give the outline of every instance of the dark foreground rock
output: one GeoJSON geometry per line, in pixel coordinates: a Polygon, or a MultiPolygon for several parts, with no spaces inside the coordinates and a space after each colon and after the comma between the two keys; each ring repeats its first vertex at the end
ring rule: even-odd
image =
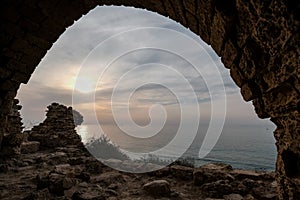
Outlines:
{"type": "Polygon", "coordinates": [[[170,186],[170,185],[168,181],[164,180],[156,180],[145,184],[143,187],[143,189],[149,193],[151,195],[155,197],[166,197],[170,196],[170,191],[171,193],[170,186]]]}

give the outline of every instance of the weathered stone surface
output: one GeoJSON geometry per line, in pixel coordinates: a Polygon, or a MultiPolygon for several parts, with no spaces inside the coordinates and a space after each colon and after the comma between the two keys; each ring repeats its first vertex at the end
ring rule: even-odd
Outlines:
{"type": "Polygon", "coordinates": [[[244,199],[245,200],[255,200],[255,198],[250,194],[249,194],[245,196],[244,199]]]}
{"type": "Polygon", "coordinates": [[[48,189],[46,188],[47,189],[40,190],[36,192],[33,192],[24,198],[24,200],[40,199],[50,199],[51,197],[51,196],[48,189]]]}
{"type": "Polygon", "coordinates": [[[72,196],[72,200],[104,200],[106,199],[104,195],[100,192],[89,192],[81,191],[79,192],[75,192],[72,196]]]}
{"type": "Polygon", "coordinates": [[[56,148],[56,153],[52,149],[40,151],[30,154],[19,154],[18,159],[14,158],[7,159],[4,164],[0,159],[0,190],[1,188],[0,198],[5,200],[12,199],[48,199],[52,200],[57,199],[150,199],[156,198],[167,199],[171,198],[187,200],[191,199],[222,198],[234,197],[239,195],[252,197],[255,199],[263,199],[274,198],[276,185],[274,182],[274,178],[270,173],[245,171],[241,171],[242,175],[238,175],[240,170],[232,170],[230,165],[222,164],[208,164],[202,167],[209,171],[210,176],[214,176],[219,177],[220,170],[229,177],[231,172],[235,171],[235,175],[240,177],[240,179],[220,180],[209,182],[198,186],[193,186],[192,174],[189,173],[191,168],[181,167],[175,164],[171,173],[171,166],[166,167],[157,172],[142,174],[133,174],[120,172],[107,167],[88,154],[79,147],[70,144],[69,146],[56,148]],[[256,173],[260,174],[255,181],[248,178],[242,179],[244,174],[254,174],[256,173]],[[151,188],[149,194],[142,186],[151,188]],[[77,161],[71,165],[69,160],[77,161]],[[77,160],[84,160],[78,163],[77,160]],[[26,185],[26,191],[23,190],[26,185]],[[189,178],[184,176],[192,176],[189,178]]]}
{"type": "Polygon", "coordinates": [[[40,147],[46,149],[44,148],[64,147],[67,145],[77,145],[82,146],[81,140],[80,136],[76,134],[72,108],[61,105],[57,103],[53,103],[48,106],[48,110],[46,115],[46,119],[38,125],[33,127],[31,131],[28,134],[28,140],[40,142],[40,147]]]}
{"type": "Polygon", "coordinates": [[[241,93],[243,97],[243,98],[245,101],[249,101],[254,99],[258,97],[260,93],[258,86],[254,83],[252,82],[248,82],[244,84],[243,84],[241,88],[241,93]]]}
{"type": "Polygon", "coordinates": [[[224,200],[244,200],[243,196],[242,196],[238,194],[231,194],[229,195],[224,195],[224,200]]]}
{"type": "Polygon", "coordinates": [[[210,197],[215,198],[221,198],[225,195],[231,194],[233,191],[233,189],[231,185],[230,185],[228,180],[218,180],[220,181],[206,183],[201,186],[202,189],[205,194],[210,197]]]}
{"type": "Polygon", "coordinates": [[[157,180],[150,182],[144,185],[143,188],[146,191],[151,195],[154,196],[162,197],[166,196],[170,196],[170,191],[171,193],[170,186],[170,185],[168,181],[164,180],[157,180]]]}
{"type": "Polygon", "coordinates": [[[20,149],[21,147],[21,153],[34,153],[38,151],[40,146],[40,143],[36,141],[31,141],[29,142],[24,142],[22,143],[20,149]]]}
{"type": "Polygon", "coordinates": [[[101,183],[99,182],[109,185],[113,183],[115,183],[115,182],[120,184],[125,182],[125,180],[123,176],[119,172],[113,171],[111,172],[107,172],[102,174],[98,176],[95,176],[91,177],[91,182],[96,183],[101,183]]]}
{"type": "Polygon", "coordinates": [[[23,126],[22,128],[23,123],[21,122],[22,118],[21,119],[19,111],[22,107],[21,105],[17,105],[19,104],[19,100],[15,99],[13,102],[13,105],[11,110],[9,114],[6,118],[7,122],[1,130],[5,132],[2,139],[1,137],[2,143],[1,145],[3,150],[0,153],[1,156],[10,156],[18,154],[20,154],[21,151],[20,146],[23,141],[24,141],[25,137],[25,136],[22,132],[23,126]]]}
{"type": "Polygon", "coordinates": [[[245,170],[234,170],[229,173],[237,179],[244,179],[248,178],[249,179],[256,180],[263,174],[261,173],[245,170]]]}
{"type": "Polygon", "coordinates": [[[187,180],[191,180],[193,176],[193,173],[194,169],[190,167],[181,166],[177,165],[172,165],[170,168],[170,170],[174,177],[176,177],[180,179],[187,180]]]}
{"type": "Polygon", "coordinates": [[[103,164],[99,161],[95,159],[86,159],[86,162],[85,163],[87,167],[86,167],[88,172],[94,174],[98,174],[102,173],[104,164],[103,164]]]}
{"type": "Polygon", "coordinates": [[[299,133],[300,129],[299,124],[300,117],[298,113],[294,111],[294,114],[287,116],[283,118],[279,118],[271,119],[277,124],[281,124],[283,127],[278,127],[275,131],[275,137],[277,141],[276,145],[278,150],[277,163],[276,161],[277,169],[277,174],[276,172],[277,179],[277,183],[281,183],[284,182],[285,187],[279,187],[280,193],[284,194],[287,193],[293,193],[297,197],[300,195],[298,191],[300,190],[299,183],[300,174],[299,163],[300,155],[298,152],[300,140],[299,134],[295,136],[293,131],[299,133]]]}
{"type": "Polygon", "coordinates": [[[211,163],[201,166],[201,167],[194,170],[193,175],[194,184],[197,185],[202,185],[206,183],[209,183],[214,182],[220,180],[231,180],[231,182],[234,178],[229,173],[232,169],[233,168],[229,165],[220,163],[211,163]]]}

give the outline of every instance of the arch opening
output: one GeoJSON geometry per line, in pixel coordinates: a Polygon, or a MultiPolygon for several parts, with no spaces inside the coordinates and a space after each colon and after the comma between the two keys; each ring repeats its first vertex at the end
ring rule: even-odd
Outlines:
{"type": "MultiPolygon", "coordinates": [[[[146,8],[172,18],[202,37],[205,42],[211,45],[222,59],[225,66],[230,69],[231,76],[236,83],[241,88],[241,92],[245,100],[252,100],[259,117],[272,119],[278,127],[275,133],[276,135],[278,152],[282,152],[288,145],[297,155],[299,139],[295,134],[299,132],[299,110],[297,106],[299,99],[299,64],[298,60],[299,56],[299,19],[297,15],[299,6],[291,6],[282,2],[275,1],[265,2],[243,2],[239,0],[231,1],[228,7],[218,6],[218,1],[201,1],[189,2],[185,1],[163,2],[158,1],[136,2],[113,1],[102,2],[101,4],[108,4],[132,6],[140,8],[146,8]],[[255,56],[258,49],[261,56],[255,56]]],[[[98,4],[97,2],[75,1],[69,2],[27,2],[25,6],[21,1],[1,1],[1,45],[2,49],[1,62],[0,92],[1,96],[0,108],[1,112],[0,131],[0,143],[5,132],[14,97],[21,83],[26,83],[37,65],[54,42],[68,26],[98,4]]],[[[288,197],[292,199],[296,195],[295,184],[293,180],[287,179],[281,171],[283,163],[278,159],[277,164],[277,175],[279,198],[288,197]]]]}
{"type": "MultiPolygon", "coordinates": [[[[251,105],[244,105],[238,89],[229,77],[229,70],[224,67],[219,58],[199,37],[175,22],[171,20],[151,12],[131,8],[119,7],[97,7],[67,30],[54,45],[43,60],[27,85],[23,85],[18,97],[23,105],[23,115],[32,117],[28,121],[41,121],[44,114],[40,111],[54,100],[72,106],[72,91],[73,87],[73,107],[82,113],[86,124],[115,122],[115,119],[107,107],[109,102],[102,100],[87,99],[82,103],[82,96],[89,95],[95,90],[96,98],[110,98],[110,88],[117,88],[115,80],[121,83],[124,88],[119,91],[129,90],[133,87],[132,80],[136,79],[133,84],[137,86],[141,78],[149,81],[150,85],[141,85],[132,95],[130,112],[134,122],[143,126],[148,125],[152,119],[160,119],[161,114],[152,116],[147,113],[152,103],[157,103],[163,105],[168,113],[167,124],[161,134],[168,135],[179,127],[180,117],[180,106],[190,112],[187,116],[189,121],[194,118],[192,113],[200,108],[201,119],[197,118],[201,125],[197,127],[198,131],[194,139],[190,135],[191,144],[189,148],[178,142],[178,148],[188,148],[184,156],[195,160],[197,166],[206,162],[205,160],[227,162],[238,168],[269,170],[274,170],[275,148],[271,133],[273,126],[266,121],[257,120],[251,105]],[[216,147],[206,158],[199,159],[198,152],[205,136],[214,134],[207,131],[212,120],[221,121],[222,112],[220,105],[227,109],[224,130],[222,126],[221,138],[216,147]],[[179,100],[180,95],[184,95],[184,101],[191,102],[192,92],[181,93],[185,90],[185,84],[180,81],[180,77],[174,78],[174,72],[167,70],[166,66],[181,74],[192,87],[197,97],[197,102],[188,103],[188,106],[174,102],[179,100]],[[103,70],[106,57],[117,59],[103,70]],[[93,121],[93,107],[89,108],[95,100],[97,120],[93,121]],[[36,100],[32,99],[31,93],[39,94],[40,98],[36,100]],[[125,54],[120,53],[117,49],[125,48],[129,47],[125,54]],[[218,112],[212,113],[212,104],[217,104],[214,109],[218,112]],[[178,90],[169,91],[175,84],[178,90]],[[89,69],[93,74],[86,73],[83,69],[89,69]],[[217,81],[218,73],[221,74],[221,81],[217,81]],[[209,82],[213,82],[211,88],[207,88],[209,82]],[[239,146],[234,142],[238,136],[239,146]],[[130,80],[121,81],[128,76],[130,80]],[[210,97],[213,92],[217,97],[210,97]],[[221,104],[227,100],[227,105],[221,104]],[[91,65],[98,65],[96,69],[91,65]],[[80,98],[79,102],[75,99],[76,97],[80,98]],[[173,98],[171,92],[175,92],[173,98]],[[258,153],[261,157],[255,157],[258,153]],[[239,157],[245,157],[244,161],[239,157]],[[224,86],[226,91],[222,92],[224,86]],[[253,126],[258,127],[254,130],[253,126]]],[[[83,132],[94,131],[95,138],[102,131],[115,143],[123,149],[136,153],[140,151],[148,153],[158,148],[149,146],[145,149],[146,144],[154,142],[146,140],[142,142],[121,134],[122,129],[115,124],[101,126],[103,130],[90,126],[78,128],[83,132]]],[[[168,150],[159,154],[162,158],[176,159],[176,149],[172,149],[173,153],[168,150]]],[[[154,143],[161,148],[167,144],[156,141],[170,141],[157,135],[154,143]]],[[[146,134],[146,129],[133,130],[131,125],[131,131],[146,134]]],[[[87,133],[88,136],[83,136],[85,142],[91,139],[91,133],[87,133]]],[[[187,136],[192,134],[190,128],[184,132],[187,136]]],[[[116,101],[125,100],[121,94],[116,101]]],[[[131,154],[135,159],[142,155],[131,154]]],[[[118,115],[125,116],[119,108],[118,115]]],[[[172,134],[166,138],[175,138],[172,134]]],[[[217,142],[218,137],[215,133],[215,137],[217,142]]]]}

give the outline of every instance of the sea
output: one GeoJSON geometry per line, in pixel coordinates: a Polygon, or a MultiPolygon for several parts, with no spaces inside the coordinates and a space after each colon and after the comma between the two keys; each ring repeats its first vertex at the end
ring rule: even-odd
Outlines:
{"type": "MultiPolygon", "coordinates": [[[[199,158],[199,152],[203,139],[203,133],[205,128],[201,128],[201,124],[199,127],[197,136],[194,138],[188,138],[190,137],[188,133],[184,136],[183,140],[193,140],[192,144],[187,149],[182,156],[184,158],[193,159],[195,166],[200,166],[207,163],[216,162],[228,163],[237,169],[243,169],[265,171],[275,171],[276,151],[275,140],[273,134],[275,127],[271,125],[252,125],[230,124],[225,124],[221,134],[214,148],[203,158],[199,158]]],[[[172,128],[167,128],[160,138],[152,138],[152,140],[134,140],[130,137],[125,137],[116,126],[108,125],[100,130],[98,125],[87,124],[76,127],[77,132],[81,137],[84,143],[88,142],[93,138],[97,138],[104,134],[116,145],[122,150],[124,149],[128,152],[150,152],[156,148],[161,148],[168,143],[170,139],[173,132],[172,128]]],[[[173,160],[177,158],[178,152],[180,152],[187,147],[180,144],[175,144],[167,151],[162,154],[156,155],[160,158],[173,160]]],[[[136,160],[135,154],[128,156],[136,160]]]]}

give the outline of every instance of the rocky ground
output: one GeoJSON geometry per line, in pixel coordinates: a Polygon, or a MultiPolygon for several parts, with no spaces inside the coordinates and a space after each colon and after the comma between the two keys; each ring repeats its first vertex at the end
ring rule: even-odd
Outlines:
{"type": "Polygon", "coordinates": [[[21,107],[17,105],[19,101],[15,101],[15,105],[9,118],[9,127],[4,139],[5,143],[0,152],[0,200],[15,200],[19,199],[28,200],[40,199],[61,200],[98,200],[139,199],[143,200],[152,199],[172,199],[176,200],[195,199],[203,199],[248,200],[256,199],[269,200],[276,199],[276,184],[273,172],[258,172],[232,169],[230,165],[219,163],[205,165],[199,168],[195,168],[178,165],[172,165],[162,168],[151,163],[143,163],[136,161],[110,159],[104,161],[106,165],[92,157],[83,145],[79,136],[76,134],[72,108],[54,103],[48,106],[47,117],[44,121],[30,131],[21,133],[21,119],[18,111],[21,107]],[[147,171],[147,169],[160,168],[159,170],[142,174],[130,173],[114,170],[107,165],[127,171],[147,171]]]}
{"type": "MultiPolygon", "coordinates": [[[[172,165],[156,171],[143,174],[137,174],[121,172],[110,168],[93,158],[82,146],[71,145],[64,147],[58,147],[51,150],[43,151],[27,154],[21,154],[13,158],[2,160],[0,166],[0,199],[4,200],[17,199],[72,199],[76,200],[119,199],[213,199],[230,199],[234,200],[243,199],[276,199],[276,183],[274,180],[274,173],[270,172],[257,172],[241,170],[234,170],[230,165],[222,164],[208,164],[199,168],[193,168],[176,165],[172,165]]],[[[118,162],[109,159],[107,162],[118,162]]],[[[129,165],[129,161],[123,161],[129,165]]]]}

